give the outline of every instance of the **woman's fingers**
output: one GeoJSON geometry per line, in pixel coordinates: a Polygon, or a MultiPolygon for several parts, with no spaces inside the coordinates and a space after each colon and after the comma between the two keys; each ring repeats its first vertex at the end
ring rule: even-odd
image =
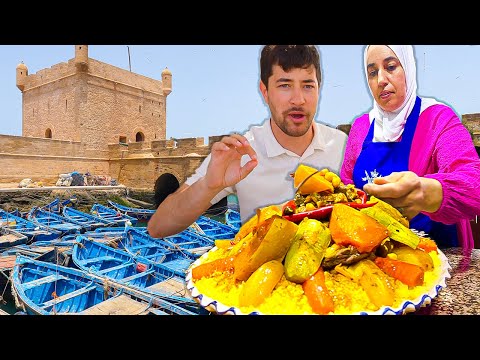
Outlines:
{"type": "Polygon", "coordinates": [[[398,198],[403,196],[408,193],[408,189],[403,184],[399,183],[385,183],[383,184],[368,184],[364,185],[363,190],[370,195],[372,195],[378,198],[398,198]]]}

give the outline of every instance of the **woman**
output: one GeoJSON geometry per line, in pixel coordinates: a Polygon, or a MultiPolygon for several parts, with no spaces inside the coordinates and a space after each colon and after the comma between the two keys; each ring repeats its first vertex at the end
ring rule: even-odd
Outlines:
{"type": "Polygon", "coordinates": [[[340,175],[345,184],[354,183],[356,187],[386,201],[400,210],[410,221],[410,227],[426,233],[441,247],[458,246],[472,249],[474,242],[469,221],[480,213],[480,161],[469,133],[453,110],[448,106],[430,98],[419,97],[417,93],[416,68],[413,47],[409,45],[370,45],[365,48],[364,61],[367,80],[374,102],[371,111],[355,119],[350,130],[340,175]]]}

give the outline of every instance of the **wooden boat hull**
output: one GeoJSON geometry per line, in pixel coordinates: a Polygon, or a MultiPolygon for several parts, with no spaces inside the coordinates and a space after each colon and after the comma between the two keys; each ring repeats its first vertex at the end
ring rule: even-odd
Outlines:
{"type": "Polygon", "coordinates": [[[73,248],[72,257],[73,261],[77,267],[108,282],[133,289],[167,301],[194,312],[201,313],[202,309],[191,296],[186,287],[185,278],[177,275],[175,272],[161,264],[156,264],[140,256],[133,256],[124,251],[112,248],[104,244],[88,240],[85,236],[79,235],[73,248]]]}
{"type": "Polygon", "coordinates": [[[30,220],[37,224],[42,226],[48,229],[51,229],[62,232],[63,235],[73,233],[82,232],[86,230],[81,223],[75,221],[37,207],[33,207],[28,214],[28,220],[30,220]]]}
{"type": "Polygon", "coordinates": [[[151,209],[140,208],[136,208],[124,206],[115,202],[108,200],[109,205],[118,211],[122,213],[130,216],[135,218],[139,220],[148,221],[152,216],[155,212],[155,210],[151,209]]]}
{"type": "Polygon", "coordinates": [[[136,293],[126,288],[118,288],[105,284],[97,278],[77,269],[68,268],[52,263],[35,260],[27,257],[18,256],[13,270],[12,279],[13,293],[19,306],[28,314],[41,315],[58,315],[62,314],[77,315],[129,315],[162,314],[175,314],[190,315],[194,314],[173,304],[147,296],[141,293],[136,293]]]}
{"type": "Polygon", "coordinates": [[[187,229],[174,235],[163,238],[164,241],[172,244],[172,247],[184,252],[190,255],[195,258],[199,257],[212,248],[215,244],[213,240],[206,236],[192,230],[187,229]]]}
{"type": "Polygon", "coordinates": [[[156,239],[140,231],[137,231],[136,228],[127,228],[125,232],[125,237],[121,244],[130,254],[135,254],[147,260],[156,264],[160,264],[164,267],[170,270],[176,275],[184,278],[188,267],[199,257],[189,251],[181,248],[161,239],[156,239]]]}
{"type": "Polygon", "coordinates": [[[138,219],[134,217],[126,215],[117,210],[113,208],[102,205],[98,203],[94,203],[91,208],[90,212],[92,215],[100,217],[106,220],[116,224],[117,226],[134,225],[138,222],[138,219]]]}
{"type": "Polygon", "coordinates": [[[27,236],[21,233],[11,229],[7,227],[0,227],[0,250],[9,248],[13,246],[27,243],[28,239],[27,236]]]}
{"type": "Polygon", "coordinates": [[[43,241],[52,240],[60,237],[63,234],[60,232],[52,229],[48,229],[27,219],[0,209],[0,222],[1,226],[10,228],[27,236],[29,243],[37,241],[43,241]]]}
{"type": "Polygon", "coordinates": [[[237,211],[231,209],[227,209],[225,213],[225,223],[230,226],[238,232],[241,226],[241,220],[240,213],[237,211]]]}
{"type": "Polygon", "coordinates": [[[98,228],[110,226],[114,225],[115,223],[104,219],[100,217],[92,215],[70,207],[63,207],[62,212],[63,216],[69,220],[73,220],[77,223],[81,223],[85,230],[89,231],[94,230],[98,228]]]}
{"type": "Polygon", "coordinates": [[[196,220],[192,229],[214,240],[219,239],[233,239],[238,231],[234,230],[232,227],[210,218],[202,215],[196,220]]]}

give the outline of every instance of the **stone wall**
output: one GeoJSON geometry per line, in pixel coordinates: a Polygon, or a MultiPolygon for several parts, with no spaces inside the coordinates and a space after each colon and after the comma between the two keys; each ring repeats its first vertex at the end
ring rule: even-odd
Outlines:
{"type": "Polygon", "coordinates": [[[480,113],[476,113],[474,114],[466,114],[462,115],[462,122],[467,128],[471,134],[474,142],[475,146],[479,147],[480,145],[480,113]]]}
{"type": "Polygon", "coordinates": [[[108,151],[103,152],[87,149],[84,143],[50,139],[0,135],[0,166],[2,170],[0,177],[0,183],[18,183],[25,178],[29,178],[36,182],[43,182],[45,186],[51,186],[55,184],[60,174],[76,171],[83,173],[89,172],[93,175],[108,175],[119,183],[133,189],[153,190],[157,179],[162,175],[168,173],[173,175],[181,183],[192,174],[209,153],[214,142],[220,140],[222,136],[210,136],[207,145],[204,138],[191,138],[137,143],[122,145],[117,143],[108,145],[108,151]]]}
{"type": "Polygon", "coordinates": [[[152,141],[150,148],[145,144],[129,144],[127,147],[119,144],[111,144],[109,147],[110,152],[109,169],[109,173],[112,178],[118,179],[118,182],[128,187],[152,190],[157,179],[164,174],[172,174],[182,184],[196,169],[210,152],[213,143],[220,140],[224,135],[209,137],[208,145],[204,143],[204,138],[189,138],[173,140],[152,141]]]}
{"type": "Polygon", "coordinates": [[[78,118],[77,98],[84,90],[79,77],[74,74],[72,75],[49,83],[42,86],[32,88],[24,91],[22,98],[23,107],[22,114],[23,121],[22,130],[23,137],[45,137],[45,133],[47,129],[51,130],[53,139],[80,141],[78,118]]]}

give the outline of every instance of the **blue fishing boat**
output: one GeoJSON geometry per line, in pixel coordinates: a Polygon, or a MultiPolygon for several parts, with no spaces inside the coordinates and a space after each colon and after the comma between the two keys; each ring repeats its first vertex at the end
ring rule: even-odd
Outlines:
{"type": "Polygon", "coordinates": [[[66,207],[71,207],[75,206],[76,198],[67,199],[62,201],[57,197],[49,203],[41,207],[44,210],[52,212],[59,214],[61,214],[63,208],[66,207]]]}
{"type": "Polygon", "coordinates": [[[112,226],[112,222],[104,219],[100,217],[80,211],[71,207],[62,207],[62,213],[65,218],[76,221],[74,223],[80,223],[87,231],[94,230],[100,227],[112,226]]]}
{"type": "Polygon", "coordinates": [[[124,234],[124,238],[120,243],[119,249],[123,248],[130,254],[141,257],[153,263],[160,264],[164,267],[170,270],[176,275],[184,278],[188,267],[199,257],[189,251],[181,248],[167,241],[163,241],[162,239],[155,239],[144,233],[136,230],[136,228],[127,228],[124,234]]]}
{"type": "MultiPolygon", "coordinates": [[[[128,225],[127,225],[123,227],[119,226],[108,227],[100,228],[95,229],[94,232],[101,233],[111,233],[118,232],[116,233],[123,232],[128,228],[132,228],[132,226],[128,225]]],[[[146,227],[139,226],[135,226],[134,229],[139,232],[147,233],[146,227]]]]}
{"type": "Polygon", "coordinates": [[[233,239],[238,231],[227,225],[203,215],[202,215],[189,227],[192,229],[214,240],[219,239],[233,239]]]}
{"type": "Polygon", "coordinates": [[[14,209],[16,210],[8,211],[12,214],[21,218],[27,219],[26,218],[26,217],[28,213],[29,212],[23,212],[18,209],[14,209]]]}
{"type": "Polygon", "coordinates": [[[108,200],[109,205],[118,211],[122,213],[130,216],[135,218],[139,220],[148,221],[155,212],[155,210],[151,209],[140,208],[128,207],[117,203],[110,200],[108,200]]]}
{"type": "Polygon", "coordinates": [[[193,230],[187,229],[179,233],[169,236],[162,238],[166,242],[172,244],[171,247],[175,248],[196,258],[200,257],[203,254],[211,249],[215,245],[214,240],[193,230]]]}
{"type": "Polygon", "coordinates": [[[0,227],[0,250],[9,248],[13,246],[26,243],[28,239],[27,236],[8,227],[0,227]]]}
{"type": "Polygon", "coordinates": [[[0,226],[9,228],[27,236],[28,240],[27,242],[29,243],[37,241],[45,241],[54,239],[59,238],[63,233],[54,229],[47,229],[43,226],[35,223],[34,222],[1,209],[0,210],[0,226]]]}
{"type": "Polygon", "coordinates": [[[177,275],[175,272],[161,264],[153,263],[141,256],[135,256],[124,251],[110,247],[101,243],[88,240],[85,236],[79,235],[73,248],[72,259],[75,265],[80,269],[118,286],[123,286],[160,298],[197,313],[203,313],[202,309],[191,296],[189,292],[186,288],[185,278],[177,275]]]}
{"type": "Polygon", "coordinates": [[[231,209],[227,209],[225,213],[224,212],[225,218],[225,223],[233,228],[237,231],[239,230],[242,224],[241,223],[240,213],[238,211],[231,209]]]}
{"type": "Polygon", "coordinates": [[[143,293],[136,292],[125,287],[118,288],[104,282],[96,277],[77,269],[65,267],[54,263],[41,261],[18,255],[12,273],[12,292],[16,300],[17,307],[21,308],[26,314],[41,315],[73,314],[82,315],[123,315],[170,314],[189,315],[196,314],[161,299],[156,299],[143,293]]]}
{"type": "Polygon", "coordinates": [[[116,224],[117,226],[134,225],[138,222],[137,218],[124,214],[117,210],[113,208],[102,205],[98,203],[94,203],[91,208],[90,212],[91,214],[99,217],[116,224]]]}
{"type": "Polygon", "coordinates": [[[61,234],[66,234],[80,232],[85,230],[82,224],[72,219],[68,219],[62,216],[55,213],[44,210],[38,207],[33,207],[28,214],[27,218],[35,223],[44,227],[48,229],[52,229],[63,232],[61,234]]]}

